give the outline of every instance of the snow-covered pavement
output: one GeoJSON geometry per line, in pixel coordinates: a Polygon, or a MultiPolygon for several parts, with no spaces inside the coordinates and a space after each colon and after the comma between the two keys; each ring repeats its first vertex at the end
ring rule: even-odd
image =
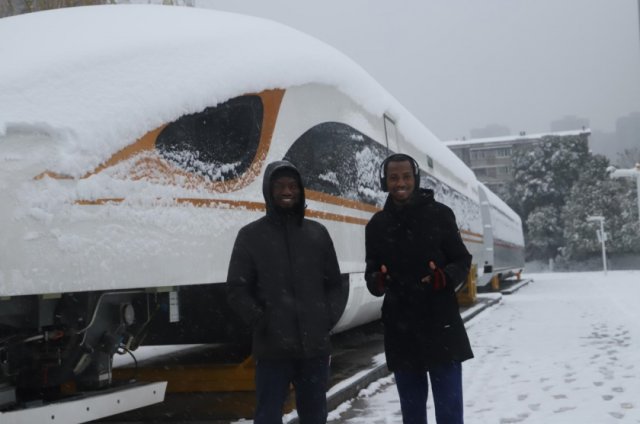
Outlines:
{"type": "MultiPolygon", "coordinates": [[[[611,271],[605,276],[602,272],[533,274],[525,276],[536,280],[514,294],[503,297],[501,302],[472,319],[467,326],[476,357],[464,364],[465,423],[469,424],[548,423],[640,423],[640,271],[611,271]]],[[[341,405],[330,413],[330,423],[398,423],[402,422],[396,389],[391,376],[373,384],[356,399],[341,405]]],[[[428,404],[428,419],[431,424],[436,423],[431,399],[428,404]]]]}

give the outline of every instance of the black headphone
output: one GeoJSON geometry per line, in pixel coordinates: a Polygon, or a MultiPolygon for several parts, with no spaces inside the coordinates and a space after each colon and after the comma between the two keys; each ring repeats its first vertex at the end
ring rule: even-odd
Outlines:
{"type": "Polygon", "coordinates": [[[401,153],[397,153],[389,156],[385,159],[381,165],[380,170],[380,185],[383,192],[388,192],[388,189],[386,179],[386,170],[388,163],[393,161],[396,162],[409,161],[413,169],[416,189],[417,189],[420,179],[420,169],[418,164],[416,160],[410,156],[406,154],[401,153]]]}

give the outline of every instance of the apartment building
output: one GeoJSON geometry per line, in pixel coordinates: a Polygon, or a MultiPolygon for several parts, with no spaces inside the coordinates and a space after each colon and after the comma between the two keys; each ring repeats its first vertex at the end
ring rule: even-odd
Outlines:
{"type": "Polygon", "coordinates": [[[588,144],[588,138],[591,133],[589,129],[584,128],[580,130],[552,132],[533,134],[527,134],[523,132],[517,135],[449,141],[443,142],[473,170],[477,178],[494,192],[499,193],[504,186],[513,179],[512,162],[512,156],[516,150],[529,148],[542,141],[544,137],[552,136],[556,138],[571,137],[582,137],[588,144]]]}

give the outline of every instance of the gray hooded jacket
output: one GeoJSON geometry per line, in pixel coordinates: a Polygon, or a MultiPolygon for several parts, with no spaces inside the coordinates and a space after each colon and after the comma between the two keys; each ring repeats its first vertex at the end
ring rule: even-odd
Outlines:
{"type": "Polygon", "coordinates": [[[270,163],[265,171],[263,190],[267,211],[266,216],[247,225],[239,231],[233,249],[228,271],[228,301],[231,308],[253,328],[252,350],[254,358],[308,358],[330,354],[329,332],[343,312],[344,296],[338,262],[332,241],[326,228],[320,223],[304,218],[304,189],[298,170],[286,160],[270,163]],[[301,200],[292,212],[284,213],[275,206],[271,194],[272,174],[283,167],[294,171],[301,188],[301,200]]]}

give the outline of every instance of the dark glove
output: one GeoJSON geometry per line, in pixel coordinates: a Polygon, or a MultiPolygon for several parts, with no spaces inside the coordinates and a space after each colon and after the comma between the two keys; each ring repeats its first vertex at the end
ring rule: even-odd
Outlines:
{"type": "Polygon", "coordinates": [[[429,261],[429,267],[427,271],[427,275],[420,280],[426,284],[431,284],[434,291],[438,291],[446,287],[446,278],[443,270],[437,267],[433,261],[429,261]]]}
{"type": "Polygon", "coordinates": [[[372,275],[373,286],[377,293],[381,294],[385,293],[387,285],[391,282],[391,279],[387,272],[387,269],[385,265],[381,265],[380,271],[373,272],[372,275]]]}

